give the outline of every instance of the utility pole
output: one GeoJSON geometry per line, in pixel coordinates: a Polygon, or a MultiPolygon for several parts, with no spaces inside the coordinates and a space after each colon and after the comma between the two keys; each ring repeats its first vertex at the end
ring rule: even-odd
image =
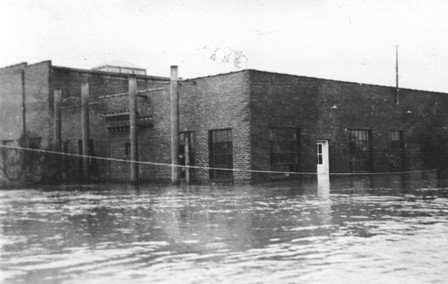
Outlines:
{"type": "Polygon", "coordinates": [[[398,45],[396,45],[396,95],[395,104],[398,105],[399,105],[400,101],[399,96],[399,72],[398,55],[398,45]]]}

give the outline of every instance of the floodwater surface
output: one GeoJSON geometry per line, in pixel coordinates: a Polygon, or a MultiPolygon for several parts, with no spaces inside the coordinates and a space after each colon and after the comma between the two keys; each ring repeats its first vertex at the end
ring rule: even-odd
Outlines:
{"type": "Polygon", "coordinates": [[[0,282],[9,283],[336,283],[446,283],[448,276],[448,189],[425,185],[404,189],[400,187],[372,187],[353,183],[330,189],[297,183],[285,185],[231,187],[219,186],[163,187],[134,187],[123,185],[75,186],[34,190],[16,190],[0,191],[0,282]]]}

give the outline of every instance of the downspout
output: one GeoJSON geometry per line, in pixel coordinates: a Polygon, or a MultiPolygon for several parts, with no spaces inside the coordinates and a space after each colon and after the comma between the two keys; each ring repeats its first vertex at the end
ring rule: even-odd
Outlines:
{"type": "Polygon", "coordinates": [[[25,84],[25,72],[22,68],[21,74],[21,78],[22,102],[22,124],[23,134],[25,135],[27,130],[26,127],[26,103],[25,84]]]}

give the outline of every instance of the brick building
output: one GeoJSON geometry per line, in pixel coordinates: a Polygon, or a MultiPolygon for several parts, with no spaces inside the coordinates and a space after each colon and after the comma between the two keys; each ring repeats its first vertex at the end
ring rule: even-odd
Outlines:
{"type": "MultiPolygon", "coordinates": [[[[62,147],[64,152],[75,154],[83,154],[81,139],[81,83],[89,83],[90,111],[90,154],[96,156],[129,160],[128,146],[129,142],[129,126],[125,120],[129,117],[127,100],[123,97],[115,97],[105,100],[98,100],[99,97],[128,92],[129,68],[123,68],[125,72],[107,72],[107,66],[102,66],[101,70],[84,70],[55,66],[49,61],[30,65],[23,63],[0,69],[0,100],[1,104],[0,121],[0,134],[3,145],[18,146],[19,138],[24,131],[35,141],[35,148],[54,150],[54,90],[61,90],[62,98],[62,147]]],[[[162,163],[170,163],[170,156],[163,153],[169,153],[169,140],[170,127],[169,114],[169,97],[164,96],[162,91],[150,93],[146,98],[139,98],[138,104],[140,133],[139,137],[141,152],[140,158],[162,163]]],[[[129,168],[126,164],[98,159],[92,162],[92,177],[101,180],[119,181],[127,179],[129,168]]],[[[82,161],[74,156],[68,156],[61,162],[69,182],[78,180],[82,172],[82,161]]],[[[136,72],[138,89],[148,89],[166,86],[169,78],[142,75],[141,69],[136,72]]],[[[17,165],[14,166],[18,151],[14,150],[4,151],[2,157],[3,170],[0,174],[17,179],[17,165]]],[[[158,167],[154,169],[150,168],[153,178],[169,178],[169,172],[158,167]]],[[[147,169],[141,167],[142,174],[147,169]]]]}
{"type": "MultiPolygon", "coordinates": [[[[316,173],[319,164],[324,163],[326,154],[330,173],[396,172],[412,170],[431,169],[444,166],[430,159],[435,156],[441,157],[444,153],[432,153],[430,140],[438,139],[440,144],[447,134],[448,116],[444,109],[448,108],[448,94],[440,93],[388,87],[249,70],[239,72],[186,80],[181,89],[181,128],[195,133],[195,159],[198,164],[247,170],[251,169],[256,172],[233,172],[233,179],[239,181],[258,182],[287,177],[289,174],[268,174],[256,171],[303,172],[316,173]],[[213,147],[217,134],[226,132],[229,138],[217,137],[219,141],[227,139],[230,149],[227,165],[213,161],[213,147]]],[[[195,179],[202,181],[213,179],[215,172],[206,170],[196,170],[195,179]]]]}
{"type": "MultiPolygon", "coordinates": [[[[238,183],[255,183],[292,177],[291,172],[315,173],[319,170],[334,173],[396,172],[447,167],[443,161],[448,134],[447,128],[448,116],[443,110],[448,107],[448,94],[338,81],[250,70],[184,80],[179,82],[180,140],[181,163],[185,161],[184,146],[188,140],[191,165],[197,167],[190,169],[191,182],[231,181],[238,183]],[[231,172],[212,168],[229,168],[231,172]]],[[[91,155],[104,158],[91,163],[92,177],[104,181],[127,181],[129,176],[129,164],[119,160],[129,160],[129,118],[127,98],[123,96],[103,98],[112,94],[127,92],[128,74],[108,72],[112,69],[84,70],[54,66],[48,61],[33,65],[21,64],[0,69],[2,111],[0,134],[4,144],[14,144],[24,129],[40,140],[39,148],[48,148],[53,140],[53,98],[54,90],[61,89],[63,99],[62,118],[62,132],[63,150],[68,153],[81,153],[80,86],[82,82],[89,82],[90,108],[91,155]]],[[[139,166],[140,180],[170,181],[171,172],[171,159],[169,78],[137,75],[138,90],[154,90],[138,98],[139,127],[138,132],[139,161],[145,162],[139,166]]],[[[62,161],[66,178],[73,180],[79,178],[82,166],[77,157],[68,157],[62,161]]],[[[3,161],[10,155],[3,151],[3,161]]]]}

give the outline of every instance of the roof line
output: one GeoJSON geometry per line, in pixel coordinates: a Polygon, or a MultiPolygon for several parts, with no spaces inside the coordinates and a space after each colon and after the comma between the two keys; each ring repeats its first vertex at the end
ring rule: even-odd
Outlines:
{"type": "Polygon", "coordinates": [[[27,65],[27,68],[33,66],[41,64],[49,64],[50,66],[52,65],[52,61],[50,60],[46,60],[38,62],[31,64],[27,65]]]}
{"type": "Polygon", "coordinates": [[[220,76],[233,74],[243,72],[251,70],[249,69],[243,69],[241,70],[228,72],[224,73],[220,73],[212,75],[203,76],[191,78],[182,80],[183,81],[191,81],[199,79],[214,77],[220,76]]]}
{"type": "Polygon", "coordinates": [[[8,69],[18,67],[21,65],[27,66],[29,64],[26,62],[21,62],[16,64],[5,66],[6,67],[1,67],[0,70],[8,69]]]}
{"type": "Polygon", "coordinates": [[[94,67],[90,70],[93,70],[104,67],[109,67],[122,68],[131,69],[142,70],[146,71],[146,69],[145,68],[135,67],[122,66],[116,65],[100,65],[95,67],[94,67]]]}
{"type": "Polygon", "coordinates": [[[111,72],[95,70],[84,69],[68,67],[58,66],[51,66],[56,69],[67,70],[76,72],[80,72],[94,74],[107,75],[112,76],[123,77],[127,78],[130,75],[136,75],[136,77],[140,78],[153,79],[167,81],[170,79],[167,77],[151,76],[147,75],[129,74],[124,74],[111,72]]]}
{"type": "MultiPolygon", "coordinates": [[[[273,74],[288,76],[309,79],[341,83],[354,84],[361,85],[378,87],[396,89],[396,86],[390,86],[368,83],[363,83],[351,81],[347,81],[332,79],[321,78],[308,76],[299,75],[284,73],[267,71],[252,69],[244,69],[225,73],[221,73],[213,75],[190,78],[182,81],[192,81],[194,80],[208,78],[233,74],[241,72],[255,72],[273,74]]],[[[401,87],[398,89],[403,90],[426,92],[440,94],[448,94],[443,92],[417,89],[405,88],[401,87]]]]}

